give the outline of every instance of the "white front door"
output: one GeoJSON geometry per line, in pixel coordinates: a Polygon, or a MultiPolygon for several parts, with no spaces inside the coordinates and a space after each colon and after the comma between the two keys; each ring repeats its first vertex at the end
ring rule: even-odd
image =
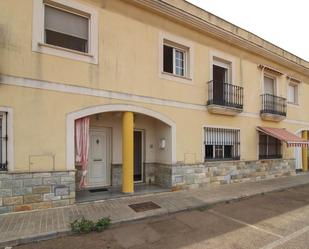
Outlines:
{"type": "Polygon", "coordinates": [[[110,173],[109,152],[110,148],[109,144],[110,138],[108,129],[104,128],[98,130],[90,130],[90,134],[89,161],[88,183],[89,187],[93,187],[104,186],[110,185],[110,173]]]}

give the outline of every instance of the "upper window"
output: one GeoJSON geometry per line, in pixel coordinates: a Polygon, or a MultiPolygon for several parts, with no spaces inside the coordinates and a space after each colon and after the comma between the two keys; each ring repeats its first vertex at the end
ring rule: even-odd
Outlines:
{"type": "Polygon", "coordinates": [[[45,4],[45,23],[44,27],[45,35],[45,43],[69,49],[76,50],[81,52],[88,53],[89,27],[89,16],[80,15],[70,12],[45,4]]]}
{"type": "Polygon", "coordinates": [[[165,33],[161,33],[159,37],[159,77],[165,79],[182,83],[192,84],[193,80],[193,75],[194,47],[192,42],[187,40],[180,37],[165,33]]]}
{"type": "Polygon", "coordinates": [[[163,47],[163,70],[164,72],[173,74],[179,76],[186,77],[188,68],[187,63],[188,52],[188,48],[181,48],[174,45],[166,41],[165,40],[163,47]]]}
{"type": "Polygon", "coordinates": [[[216,128],[206,127],[204,131],[205,133],[205,161],[210,160],[240,160],[240,130],[234,129],[230,129],[216,128]]]}
{"type": "Polygon", "coordinates": [[[288,91],[287,98],[288,102],[294,104],[298,104],[298,84],[297,84],[290,82],[288,85],[288,91]]]}
{"type": "Polygon", "coordinates": [[[36,52],[40,52],[63,57],[98,64],[98,16],[97,11],[93,8],[74,1],[62,0],[35,0],[33,6],[33,36],[32,49],[36,52]]]}
{"type": "Polygon", "coordinates": [[[273,77],[266,75],[264,75],[264,94],[277,95],[275,94],[276,92],[276,79],[273,77]]]}
{"type": "Polygon", "coordinates": [[[271,136],[265,134],[261,132],[259,132],[259,159],[265,159],[282,158],[282,154],[281,149],[282,151],[281,145],[281,141],[271,136]]]}
{"type": "Polygon", "coordinates": [[[6,114],[1,112],[0,113],[0,171],[5,170],[7,170],[7,143],[7,132],[6,125],[6,114]]]}

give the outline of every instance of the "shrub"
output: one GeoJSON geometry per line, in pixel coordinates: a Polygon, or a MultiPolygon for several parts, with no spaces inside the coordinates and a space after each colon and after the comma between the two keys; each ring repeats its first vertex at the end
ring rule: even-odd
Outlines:
{"type": "Polygon", "coordinates": [[[93,221],[85,219],[83,216],[82,218],[78,219],[77,219],[71,223],[70,222],[72,232],[77,233],[88,233],[92,231],[95,231],[100,232],[104,230],[109,226],[111,221],[109,217],[104,217],[100,219],[95,223],[93,221]]]}
{"type": "Polygon", "coordinates": [[[104,217],[100,219],[96,222],[94,229],[95,231],[100,232],[104,230],[109,226],[111,221],[109,217],[104,217]]]}
{"type": "Polygon", "coordinates": [[[71,230],[76,233],[88,233],[92,231],[93,231],[94,227],[94,223],[90,220],[85,219],[83,216],[81,219],[78,219],[72,222],[71,225],[71,230]]]}

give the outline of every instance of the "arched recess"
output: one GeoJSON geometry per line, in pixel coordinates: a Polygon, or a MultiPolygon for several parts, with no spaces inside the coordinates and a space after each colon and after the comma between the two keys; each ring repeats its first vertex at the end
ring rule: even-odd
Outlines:
{"type": "MultiPolygon", "coordinates": [[[[295,165],[296,169],[301,169],[303,168],[302,161],[302,151],[300,147],[295,147],[294,153],[295,157],[295,165]]],[[[301,137],[302,133],[302,131],[309,131],[309,126],[308,128],[303,128],[299,129],[295,132],[295,136],[296,135],[301,137]]]]}
{"type": "Polygon", "coordinates": [[[109,104],[105,105],[93,106],[86,108],[67,114],[66,123],[66,156],[67,170],[75,170],[74,150],[75,152],[74,143],[74,134],[75,120],[87,116],[107,112],[111,112],[120,111],[118,112],[127,111],[142,114],[152,117],[161,121],[171,127],[171,138],[172,148],[171,163],[176,163],[176,124],[171,119],[160,113],[153,110],[138,106],[133,105],[121,104],[109,104]]]}

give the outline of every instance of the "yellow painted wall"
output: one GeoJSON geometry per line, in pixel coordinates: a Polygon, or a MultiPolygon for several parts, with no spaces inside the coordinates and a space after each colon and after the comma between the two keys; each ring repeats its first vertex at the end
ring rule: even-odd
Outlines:
{"type": "MultiPolygon", "coordinates": [[[[15,170],[29,170],[29,156],[34,155],[55,155],[55,169],[66,169],[66,115],[71,112],[96,105],[124,103],[142,106],[160,112],[175,122],[177,127],[176,140],[177,161],[182,162],[202,161],[202,126],[207,125],[241,128],[241,160],[257,160],[257,137],[255,129],[257,125],[286,128],[290,131],[295,132],[300,129],[309,128],[309,114],[306,107],[309,106],[309,78],[276,63],[227,43],[210,37],[163,17],[136,7],[125,1],[117,0],[87,1],[77,1],[95,7],[99,14],[99,64],[92,64],[35,52],[31,50],[32,36],[32,0],[1,0],[0,5],[1,12],[0,69],[1,74],[72,85],[132,94],[195,104],[202,106],[207,102],[207,83],[210,79],[210,55],[214,50],[234,58],[235,66],[234,84],[244,86],[244,113],[235,117],[211,114],[204,110],[198,110],[134,102],[112,99],[6,85],[0,85],[0,106],[11,106],[14,111],[14,148],[15,170]],[[269,65],[302,80],[299,92],[299,106],[288,105],[288,115],[286,120],[278,123],[262,121],[259,116],[261,87],[261,71],[258,67],[259,63],[269,65]],[[159,39],[162,32],[181,37],[192,42],[194,47],[194,80],[190,85],[160,78],[159,59],[159,39]]],[[[287,78],[283,75],[279,79],[279,96],[286,97],[287,78]]],[[[284,154],[286,158],[294,157],[293,149],[287,149],[284,154]]],[[[156,151],[156,157],[167,152],[156,151]]],[[[157,129],[163,132],[162,137],[167,135],[165,129],[157,129]]]]}

